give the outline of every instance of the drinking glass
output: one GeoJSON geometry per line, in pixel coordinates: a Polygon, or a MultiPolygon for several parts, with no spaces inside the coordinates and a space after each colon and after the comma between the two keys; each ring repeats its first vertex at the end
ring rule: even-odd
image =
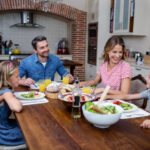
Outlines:
{"type": "Polygon", "coordinates": [[[51,85],[51,81],[52,82],[50,78],[46,78],[45,81],[46,88],[50,83],[51,85]]]}
{"type": "Polygon", "coordinates": [[[82,93],[86,93],[90,94],[91,92],[91,87],[87,85],[87,86],[82,87],[82,93]]]}
{"type": "Polygon", "coordinates": [[[46,85],[44,80],[40,80],[39,83],[39,91],[41,92],[45,92],[46,86],[46,85]]]}
{"type": "Polygon", "coordinates": [[[63,83],[68,84],[69,84],[69,78],[67,77],[63,77],[63,83]]]}

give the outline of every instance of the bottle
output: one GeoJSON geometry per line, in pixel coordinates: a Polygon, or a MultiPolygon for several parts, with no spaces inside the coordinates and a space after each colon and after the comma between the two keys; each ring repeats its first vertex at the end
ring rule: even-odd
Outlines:
{"type": "Polygon", "coordinates": [[[73,96],[73,100],[74,100],[72,107],[72,118],[80,118],[81,116],[80,103],[81,95],[81,91],[79,87],[79,82],[78,77],[75,81],[75,88],[73,90],[73,94],[72,92],[73,96]]]}

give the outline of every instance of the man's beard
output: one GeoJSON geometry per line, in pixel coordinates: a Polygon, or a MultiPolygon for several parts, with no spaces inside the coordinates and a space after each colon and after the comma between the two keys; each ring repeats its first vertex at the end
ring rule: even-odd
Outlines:
{"type": "Polygon", "coordinates": [[[37,54],[41,57],[44,58],[48,58],[48,56],[45,56],[41,54],[37,54]]]}

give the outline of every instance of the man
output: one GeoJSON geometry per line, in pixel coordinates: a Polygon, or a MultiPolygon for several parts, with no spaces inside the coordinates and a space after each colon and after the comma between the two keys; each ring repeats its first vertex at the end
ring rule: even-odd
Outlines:
{"type": "Polygon", "coordinates": [[[29,86],[40,80],[48,78],[51,78],[51,80],[54,80],[55,73],[58,72],[61,77],[68,77],[70,83],[74,81],[74,79],[72,75],[65,69],[62,63],[58,57],[51,54],[49,54],[49,50],[48,45],[47,38],[43,36],[36,36],[32,41],[33,51],[34,49],[35,54],[32,55],[23,59],[21,63],[20,62],[19,71],[20,77],[26,76],[26,78],[25,80],[21,80],[19,84],[22,85],[29,86]]]}

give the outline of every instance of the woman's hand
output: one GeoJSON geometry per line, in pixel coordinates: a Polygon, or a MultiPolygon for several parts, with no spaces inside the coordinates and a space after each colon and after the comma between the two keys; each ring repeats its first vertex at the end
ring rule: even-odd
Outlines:
{"type": "Polygon", "coordinates": [[[97,88],[94,93],[95,95],[103,93],[104,89],[105,88],[97,88]]]}
{"type": "Polygon", "coordinates": [[[146,119],[148,120],[144,120],[140,126],[140,127],[145,128],[149,128],[150,130],[150,119],[146,119]]]}

